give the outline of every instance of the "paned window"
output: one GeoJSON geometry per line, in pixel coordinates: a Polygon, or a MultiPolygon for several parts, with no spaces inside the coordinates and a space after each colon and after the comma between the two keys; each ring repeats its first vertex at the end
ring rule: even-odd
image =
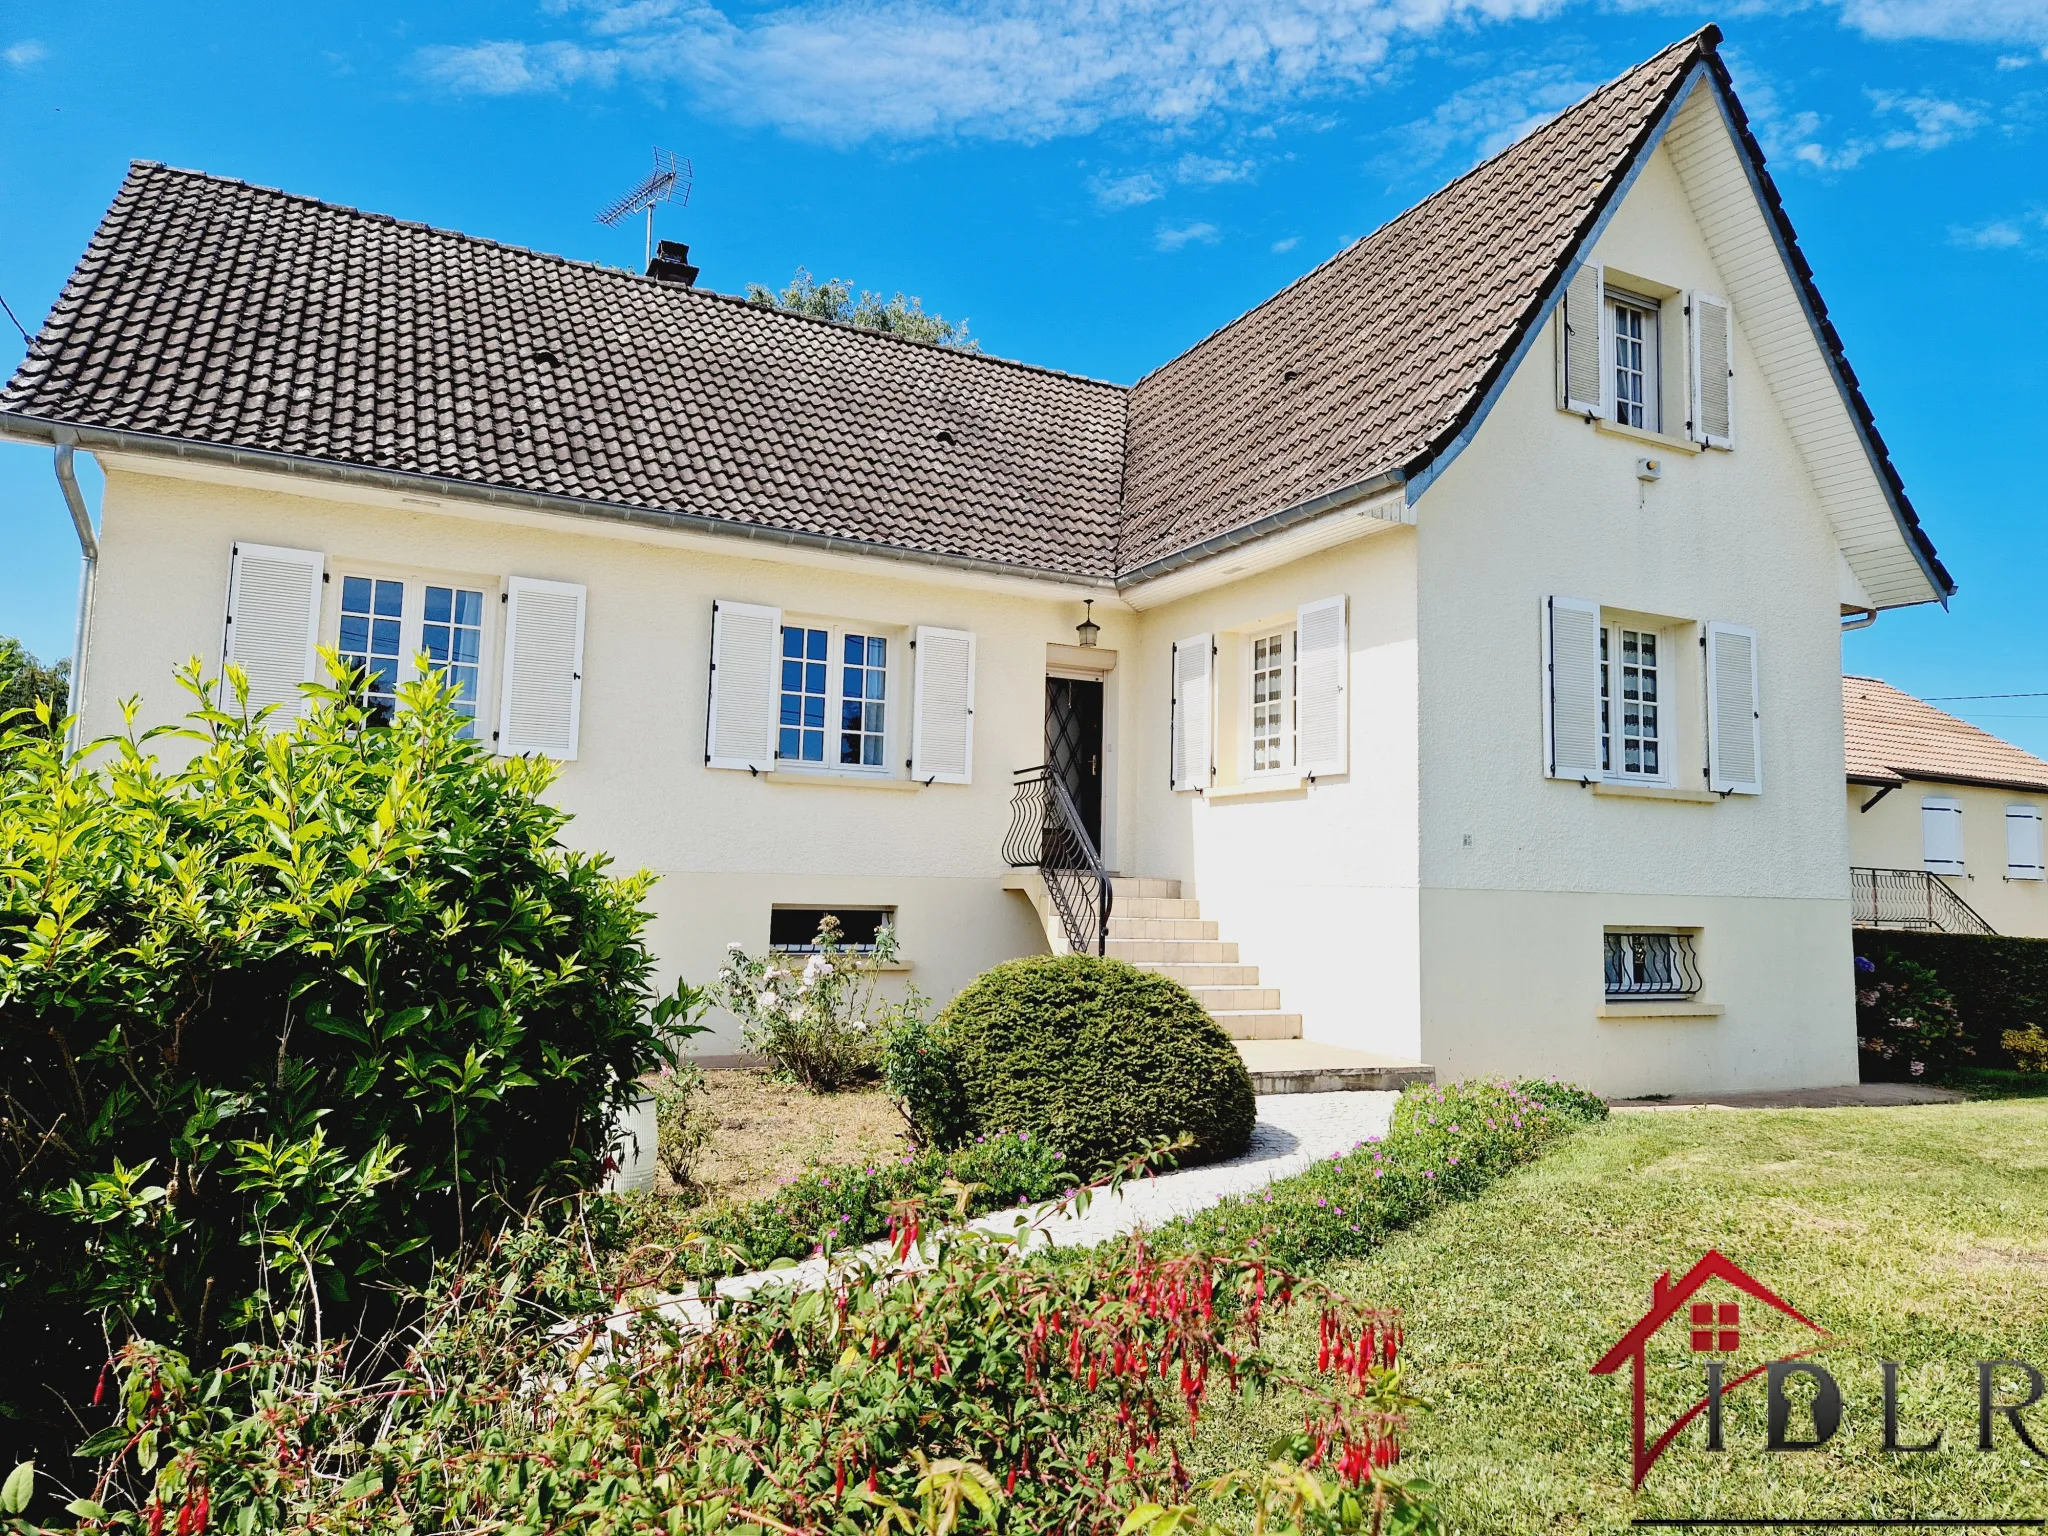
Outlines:
{"type": "MultiPolygon", "coordinates": [[[[424,588],[424,613],[420,645],[431,666],[446,673],[456,692],[456,709],[474,722],[478,703],[482,649],[483,597],[482,591],[430,584],[424,588]]],[[[465,738],[473,735],[474,724],[462,732],[465,738]]]]}
{"type": "Polygon", "coordinates": [[[888,640],[883,636],[790,624],[783,626],[777,759],[788,764],[885,771],[888,759],[887,734],[888,640]]]}
{"type": "Polygon", "coordinates": [[[1251,656],[1250,697],[1251,716],[1250,735],[1253,773],[1280,770],[1293,767],[1294,747],[1291,633],[1284,631],[1254,639],[1251,656]]]}
{"type": "Polygon", "coordinates": [[[1662,778],[1658,634],[1654,632],[1612,627],[1601,630],[1601,755],[1603,771],[1625,777],[1662,778]]]}
{"type": "Polygon", "coordinates": [[[388,725],[396,706],[395,691],[398,682],[404,598],[404,582],[358,576],[343,577],[337,650],[345,662],[368,673],[366,693],[371,724],[388,725]]]}
{"type": "Polygon", "coordinates": [[[1615,420],[1621,424],[1651,430],[1660,430],[1658,390],[1658,313],[1654,307],[1620,299],[1609,299],[1613,352],[1615,420]]]}
{"type": "Polygon", "coordinates": [[[1699,992],[1700,980],[1690,935],[1676,932],[1610,932],[1604,935],[1604,962],[1606,991],[1609,999],[1689,997],[1699,992]]]}
{"type": "Polygon", "coordinates": [[[841,731],[839,760],[842,766],[882,767],[885,762],[885,712],[887,668],[887,641],[884,637],[847,633],[842,638],[843,669],[840,713],[841,731]]]}
{"type": "Polygon", "coordinates": [[[780,725],[777,757],[785,761],[823,764],[825,760],[825,731],[829,687],[828,630],[785,625],[782,630],[782,663],[780,725]]]}

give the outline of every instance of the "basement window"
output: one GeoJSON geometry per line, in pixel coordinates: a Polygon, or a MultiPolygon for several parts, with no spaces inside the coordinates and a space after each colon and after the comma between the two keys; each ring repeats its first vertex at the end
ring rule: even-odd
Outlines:
{"type": "Polygon", "coordinates": [[[770,913],[770,950],[787,953],[811,953],[819,951],[818,936],[828,917],[838,921],[840,947],[853,952],[872,952],[876,947],[880,930],[895,927],[895,907],[848,907],[824,908],[775,906],[770,913]]]}

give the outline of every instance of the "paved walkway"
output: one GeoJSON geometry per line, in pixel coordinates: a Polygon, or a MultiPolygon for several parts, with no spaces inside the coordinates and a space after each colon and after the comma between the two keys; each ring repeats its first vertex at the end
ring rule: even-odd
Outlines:
{"type": "MultiPolygon", "coordinates": [[[[1358,1092],[1260,1095],[1251,1145],[1245,1154],[1227,1162],[1131,1181],[1113,1197],[1098,1194],[1084,1215],[1052,1213],[1051,1203],[988,1214],[969,1225],[996,1233],[1014,1232],[1021,1216],[1032,1229],[1029,1246],[1089,1246],[1216,1205],[1228,1196],[1247,1194],[1387,1132],[1398,1092],[1358,1092]]],[[[824,1285],[828,1272],[824,1259],[812,1259],[794,1266],[729,1277],[715,1284],[718,1295],[739,1298],[774,1284],[810,1289],[824,1285]]],[[[663,1310],[683,1326],[704,1326],[710,1318],[706,1302],[678,1297],[661,1304],[663,1310]]],[[[891,1246],[883,1240],[839,1256],[835,1262],[890,1262],[891,1246]]]]}
{"type": "Polygon", "coordinates": [[[1625,1112],[1682,1109],[1723,1109],[1885,1107],[1963,1102],[1967,1096],[1959,1091],[1908,1083],[1869,1083],[1826,1088],[1749,1092],[1650,1100],[1610,1100],[1611,1109],[1625,1112]]]}

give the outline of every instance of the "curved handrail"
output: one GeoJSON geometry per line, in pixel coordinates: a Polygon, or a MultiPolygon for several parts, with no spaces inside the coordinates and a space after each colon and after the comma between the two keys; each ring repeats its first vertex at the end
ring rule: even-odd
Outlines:
{"type": "Polygon", "coordinates": [[[1073,952],[1105,954],[1113,893],[1111,881],[1063,780],[1048,764],[1017,770],[1013,786],[1012,821],[1003,844],[1004,859],[1012,868],[1036,867],[1040,872],[1073,952]]]}

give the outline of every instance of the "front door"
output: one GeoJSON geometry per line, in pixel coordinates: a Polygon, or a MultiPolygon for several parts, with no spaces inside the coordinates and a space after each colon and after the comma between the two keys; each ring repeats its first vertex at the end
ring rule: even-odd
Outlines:
{"type": "Polygon", "coordinates": [[[1103,741],[1103,682],[1048,676],[1046,699],[1046,762],[1065,785],[1099,858],[1101,851],[1102,753],[1103,741]]]}

